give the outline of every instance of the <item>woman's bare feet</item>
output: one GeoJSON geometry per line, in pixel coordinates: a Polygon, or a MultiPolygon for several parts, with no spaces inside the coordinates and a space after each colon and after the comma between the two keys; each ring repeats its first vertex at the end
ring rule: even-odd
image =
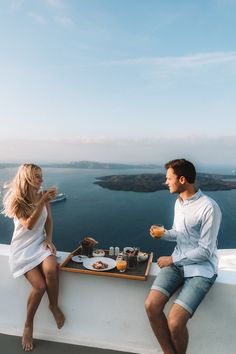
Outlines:
{"type": "Polygon", "coordinates": [[[22,346],[24,351],[29,351],[33,350],[33,336],[32,338],[33,332],[33,325],[25,325],[22,338],[22,346]]]}
{"type": "Polygon", "coordinates": [[[65,317],[63,313],[60,309],[61,308],[57,307],[53,308],[50,304],[49,306],[49,310],[50,309],[54,317],[57,324],[58,329],[61,329],[63,326],[65,321],[65,317]]]}

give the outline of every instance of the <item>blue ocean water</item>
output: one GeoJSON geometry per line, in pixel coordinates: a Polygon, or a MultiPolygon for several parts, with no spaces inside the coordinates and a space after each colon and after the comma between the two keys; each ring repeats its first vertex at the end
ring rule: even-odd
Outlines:
{"type": "MultiPolygon", "coordinates": [[[[174,205],[177,195],[172,195],[167,191],[159,191],[151,193],[144,193],[117,191],[108,190],[94,184],[96,177],[114,174],[131,174],[147,172],[151,173],[160,171],[130,170],[97,170],[58,168],[45,168],[43,172],[44,176],[44,188],[55,184],[60,192],[65,192],[68,197],[66,201],[53,204],[52,209],[54,224],[53,240],[58,250],[71,251],[75,249],[84,236],[90,236],[99,241],[99,247],[104,248],[111,246],[118,246],[122,248],[126,246],[138,246],[144,251],[153,251],[155,258],[161,255],[169,255],[176,244],[164,241],[152,239],[149,234],[149,229],[152,224],[163,223],[166,228],[171,228],[173,219],[174,205]]],[[[205,193],[215,199],[221,208],[223,217],[219,235],[219,248],[236,248],[236,190],[227,191],[207,192],[205,193]]],[[[6,244],[10,243],[13,230],[13,221],[0,215],[0,242],[6,244]]],[[[0,184],[10,180],[15,173],[15,169],[1,169],[0,174],[0,184]]]]}

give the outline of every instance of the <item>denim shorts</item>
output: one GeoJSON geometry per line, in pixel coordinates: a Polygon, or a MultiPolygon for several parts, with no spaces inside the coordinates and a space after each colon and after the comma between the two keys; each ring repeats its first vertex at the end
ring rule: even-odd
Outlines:
{"type": "Polygon", "coordinates": [[[169,298],[181,287],[182,287],[175,300],[174,303],[177,303],[189,312],[191,317],[213,284],[217,276],[215,273],[212,278],[208,278],[200,276],[188,277],[185,278],[183,268],[182,266],[171,265],[167,267],[162,268],[158,274],[151,288],[153,290],[158,290],[164,294],[169,298]]]}

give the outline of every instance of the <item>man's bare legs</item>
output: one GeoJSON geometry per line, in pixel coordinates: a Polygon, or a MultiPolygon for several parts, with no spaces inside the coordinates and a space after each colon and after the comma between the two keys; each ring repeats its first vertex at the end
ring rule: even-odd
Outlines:
{"type": "Polygon", "coordinates": [[[41,272],[38,267],[36,267],[25,274],[25,276],[32,286],[31,292],[28,298],[27,307],[27,315],[24,329],[22,339],[22,346],[25,351],[31,351],[33,348],[33,323],[34,317],[43,295],[46,289],[46,284],[43,276],[41,272]]]}
{"type": "Polygon", "coordinates": [[[151,290],[145,302],[145,306],[147,314],[149,318],[150,323],[154,333],[164,353],[165,354],[177,354],[175,351],[174,346],[171,339],[171,335],[169,329],[167,319],[163,311],[166,304],[169,299],[166,295],[157,290],[151,290]]]}
{"type": "Polygon", "coordinates": [[[177,354],[185,354],[187,349],[188,341],[188,333],[187,326],[186,326],[190,316],[189,312],[186,310],[181,306],[177,304],[173,304],[170,311],[168,315],[168,325],[171,336],[171,339],[177,354]]]}
{"type": "Polygon", "coordinates": [[[151,290],[146,300],[145,305],[151,326],[156,337],[164,353],[165,354],[185,354],[187,349],[188,341],[188,333],[186,325],[190,315],[187,311],[178,304],[174,304],[169,312],[168,319],[166,317],[163,310],[169,298],[158,290],[151,290]]]}
{"type": "Polygon", "coordinates": [[[46,290],[48,295],[49,301],[49,307],[54,317],[56,322],[59,329],[63,326],[65,321],[65,317],[64,315],[58,306],[58,302],[59,280],[59,274],[58,265],[56,261],[56,257],[54,256],[49,256],[42,262],[41,267],[42,272],[45,278],[46,284],[46,290]]]}

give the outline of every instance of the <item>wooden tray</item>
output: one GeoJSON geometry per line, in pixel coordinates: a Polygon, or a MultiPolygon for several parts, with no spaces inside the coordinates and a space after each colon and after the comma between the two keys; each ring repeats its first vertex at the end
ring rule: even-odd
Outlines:
{"type": "MultiPolygon", "coordinates": [[[[138,280],[143,280],[143,281],[147,280],[148,275],[153,258],[153,254],[152,252],[148,254],[148,259],[144,262],[138,263],[136,269],[127,269],[124,273],[120,273],[116,268],[106,271],[100,272],[86,269],[82,264],[72,261],[73,256],[78,254],[80,247],[75,250],[69,254],[69,255],[60,265],[60,269],[63,271],[79,273],[100,276],[105,276],[121,278],[127,279],[138,280]]],[[[105,250],[105,257],[108,257],[116,260],[116,256],[109,256],[108,250],[105,250]]]]}

